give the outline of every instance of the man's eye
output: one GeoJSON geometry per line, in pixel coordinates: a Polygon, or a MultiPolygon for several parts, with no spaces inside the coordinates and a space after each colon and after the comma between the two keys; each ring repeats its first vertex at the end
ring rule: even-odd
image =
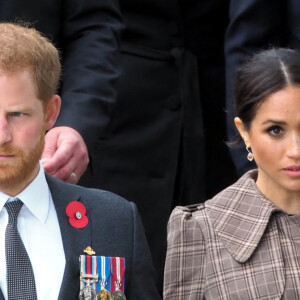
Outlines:
{"type": "Polygon", "coordinates": [[[11,116],[15,117],[19,117],[23,116],[23,113],[19,112],[13,112],[12,111],[11,116]]]}

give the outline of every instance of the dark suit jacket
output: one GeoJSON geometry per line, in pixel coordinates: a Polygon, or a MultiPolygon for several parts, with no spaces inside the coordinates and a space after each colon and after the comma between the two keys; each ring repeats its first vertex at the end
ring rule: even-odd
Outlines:
{"type": "Polygon", "coordinates": [[[0,21],[14,21],[20,19],[34,24],[36,28],[50,38],[61,51],[63,67],[63,78],[60,92],[62,97],[62,109],[56,125],[71,126],[80,132],[91,151],[108,121],[112,104],[115,100],[116,94],[114,83],[119,75],[118,54],[118,39],[121,27],[120,18],[117,5],[117,0],[50,0],[32,0],[26,1],[18,0],[0,1],[0,21]]]}
{"type": "MultiPolygon", "coordinates": [[[[61,300],[72,299],[77,300],[79,295],[80,283],[79,256],[84,254],[83,249],[90,245],[96,252],[96,255],[113,256],[125,257],[126,268],[125,275],[125,294],[128,299],[132,300],[137,299],[147,299],[151,300],[160,299],[155,287],[154,278],[154,272],[149,251],[141,222],[135,205],[112,193],[105,191],[92,189],[88,189],[66,183],[47,175],[46,176],[56,210],[61,232],[66,260],[66,265],[61,288],[58,299],[61,300]],[[66,214],[66,207],[70,201],[80,201],[86,208],[89,221],[88,225],[81,229],[70,226],[69,218],[66,214]]],[[[0,299],[4,298],[0,292],[0,299]]]]}
{"type": "MultiPolygon", "coordinates": [[[[295,0],[287,0],[283,1],[279,0],[272,1],[264,0],[230,0],[230,22],[226,34],[225,44],[227,80],[227,100],[228,120],[227,124],[229,137],[232,138],[236,133],[233,121],[233,109],[234,89],[236,74],[237,70],[246,57],[259,50],[275,46],[283,47],[288,46],[293,48],[300,49],[300,8],[299,1],[295,0]]],[[[239,175],[250,169],[255,167],[255,163],[249,163],[246,158],[247,154],[244,146],[232,151],[234,161],[239,175]]]]}

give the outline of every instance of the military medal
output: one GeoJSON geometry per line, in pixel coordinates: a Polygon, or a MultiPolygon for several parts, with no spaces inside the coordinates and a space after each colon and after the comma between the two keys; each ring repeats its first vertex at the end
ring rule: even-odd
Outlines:
{"type": "Polygon", "coordinates": [[[124,294],[120,289],[116,287],[116,289],[114,293],[113,292],[112,297],[111,299],[114,300],[126,300],[126,296],[124,294]]]}
{"type": "Polygon", "coordinates": [[[112,294],[112,300],[126,300],[126,298],[121,288],[123,289],[124,285],[124,281],[125,263],[125,259],[122,257],[113,257],[112,260],[112,279],[114,282],[115,288],[115,290],[112,294]]]}
{"type": "Polygon", "coordinates": [[[97,300],[110,300],[112,299],[111,297],[111,293],[110,295],[109,291],[104,288],[100,288],[102,289],[98,292],[97,296],[97,300]]]}
{"type": "Polygon", "coordinates": [[[96,284],[98,280],[97,267],[97,260],[95,256],[89,256],[81,255],[80,258],[80,288],[79,299],[82,300],[97,300],[96,291],[96,284]]]}
{"type": "Polygon", "coordinates": [[[83,281],[87,284],[80,290],[79,297],[79,299],[82,300],[96,300],[97,298],[96,293],[94,289],[94,288],[89,284],[94,283],[98,280],[97,279],[93,280],[95,279],[90,280],[90,279],[81,278],[81,281],[83,281]]]}
{"type": "Polygon", "coordinates": [[[95,252],[91,247],[88,247],[83,250],[87,255],[80,255],[79,261],[80,263],[80,287],[79,300],[126,300],[124,293],[125,258],[121,257],[94,256],[95,252]]]}
{"type": "Polygon", "coordinates": [[[101,288],[99,292],[97,294],[97,300],[111,300],[111,296],[110,292],[106,289],[106,286],[109,281],[110,271],[110,259],[109,257],[101,256],[99,257],[97,257],[98,265],[98,270],[99,280],[101,288]]]}

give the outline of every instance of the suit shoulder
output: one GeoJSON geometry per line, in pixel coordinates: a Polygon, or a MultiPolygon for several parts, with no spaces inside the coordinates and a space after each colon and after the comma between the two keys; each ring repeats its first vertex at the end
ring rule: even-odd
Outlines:
{"type": "Polygon", "coordinates": [[[97,189],[89,188],[85,187],[64,182],[56,178],[47,175],[47,180],[51,193],[59,194],[60,196],[73,201],[76,200],[80,201],[91,207],[96,209],[98,208],[104,209],[109,208],[113,209],[118,208],[124,210],[136,210],[135,204],[116,194],[109,191],[97,189]]]}
{"type": "Polygon", "coordinates": [[[105,202],[109,201],[111,204],[128,205],[130,202],[126,199],[112,192],[105,190],[91,188],[81,187],[83,186],[78,186],[78,190],[80,193],[82,198],[83,198],[89,201],[105,201],[105,202]]]}
{"type": "Polygon", "coordinates": [[[91,208],[96,211],[99,210],[106,211],[111,215],[116,217],[117,216],[122,217],[126,216],[131,218],[135,213],[137,209],[135,204],[116,194],[112,192],[104,190],[81,187],[78,187],[80,194],[81,201],[91,208]]]}

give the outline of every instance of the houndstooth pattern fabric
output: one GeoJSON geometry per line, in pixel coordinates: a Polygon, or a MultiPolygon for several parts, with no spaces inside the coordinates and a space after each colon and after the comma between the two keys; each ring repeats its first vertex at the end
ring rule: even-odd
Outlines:
{"type": "Polygon", "coordinates": [[[18,231],[17,228],[17,218],[23,204],[20,200],[15,200],[17,201],[7,202],[5,205],[8,213],[9,219],[5,234],[5,249],[6,255],[7,275],[8,297],[9,300],[36,300],[37,298],[34,275],[30,261],[27,253],[18,231]]]}
{"type": "Polygon", "coordinates": [[[289,215],[275,206],[258,190],[256,183],[257,171],[250,171],[234,184],[203,204],[186,207],[177,207],[173,211],[168,224],[168,245],[165,269],[164,288],[164,300],[253,300],[293,300],[300,299],[300,215],[289,215]]]}

